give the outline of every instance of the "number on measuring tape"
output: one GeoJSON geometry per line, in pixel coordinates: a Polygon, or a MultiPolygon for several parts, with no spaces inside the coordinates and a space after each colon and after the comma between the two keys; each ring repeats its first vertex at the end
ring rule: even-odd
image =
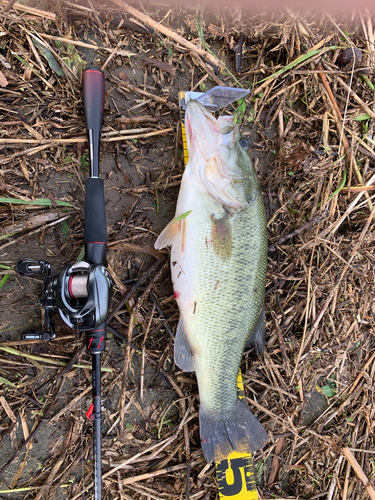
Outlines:
{"type": "Polygon", "coordinates": [[[220,493],[224,497],[232,497],[238,495],[244,490],[248,492],[256,491],[256,487],[254,473],[251,459],[247,457],[238,457],[240,458],[226,459],[217,464],[217,477],[220,493]]]}

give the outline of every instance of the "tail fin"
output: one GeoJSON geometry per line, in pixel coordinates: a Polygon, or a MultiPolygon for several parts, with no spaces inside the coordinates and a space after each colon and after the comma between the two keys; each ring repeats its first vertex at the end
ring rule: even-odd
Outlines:
{"type": "Polygon", "coordinates": [[[231,412],[225,414],[218,414],[207,410],[201,403],[199,414],[201,443],[204,456],[207,462],[220,461],[228,457],[229,454],[234,451],[246,453],[255,451],[264,447],[268,440],[268,434],[258,420],[247,407],[243,402],[238,399],[231,412]]]}

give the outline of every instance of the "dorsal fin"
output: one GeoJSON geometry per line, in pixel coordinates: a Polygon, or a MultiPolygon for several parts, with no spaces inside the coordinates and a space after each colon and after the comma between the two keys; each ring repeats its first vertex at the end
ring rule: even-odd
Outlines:
{"type": "Polygon", "coordinates": [[[265,305],[263,304],[262,310],[261,310],[257,324],[250,336],[247,342],[247,346],[255,347],[256,353],[258,354],[263,353],[265,345],[265,336],[266,324],[265,309],[265,305]]]}

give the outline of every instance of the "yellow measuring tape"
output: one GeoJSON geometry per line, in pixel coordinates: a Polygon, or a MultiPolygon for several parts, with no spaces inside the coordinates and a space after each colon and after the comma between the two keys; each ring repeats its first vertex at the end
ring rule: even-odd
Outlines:
{"type": "MultiPolygon", "coordinates": [[[[250,452],[242,453],[233,452],[225,459],[216,464],[217,479],[219,490],[220,500],[259,500],[256,486],[252,456],[250,452]]],[[[188,160],[188,155],[185,124],[185,110],[180,107],[180,115],[183,145],[184,162],[186,167],[188,160]]],[[[240,370],[237,380],[237,393],[240,399],[245,399],[245,394],[241,372],[240,370]]],[[[179,92],[179,103],[185,96],[185,92],[179,92]]]]}
{"type": "Polygon", "coordinates": [[[182,98],[183,100],[185,96],[185,92],[179,92],[180,115],[180,118],[182,133],[183,148],[184,160],[185,167],[188,161],[188,156],[187,141],[186,137],[185,120],[185,110],[181,108],[181,104],[182,98]]]}

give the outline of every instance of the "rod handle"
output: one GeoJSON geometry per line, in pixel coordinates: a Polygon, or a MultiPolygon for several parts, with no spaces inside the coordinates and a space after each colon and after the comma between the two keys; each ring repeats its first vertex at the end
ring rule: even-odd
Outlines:
{"type": "Polygon", "coordinates": [[[82,83],[83,103],[86,126],[87,131],[92,130],[101,132],[102,127],[104,104],[105,80],[104,74],[99,68],[88,68],[83,72],[82,79],[82,83]]]}
{"type": "Polygon", "coordinates": [[[85,261],[94,264],[104,264],[105,260],[107,239],[107,231],[105,205],[104,188],[104,183],[102,179],[98,178],[90,178],[86,179],[85,207],[84,236],[84,240],[86,252],[85,261]]]}

